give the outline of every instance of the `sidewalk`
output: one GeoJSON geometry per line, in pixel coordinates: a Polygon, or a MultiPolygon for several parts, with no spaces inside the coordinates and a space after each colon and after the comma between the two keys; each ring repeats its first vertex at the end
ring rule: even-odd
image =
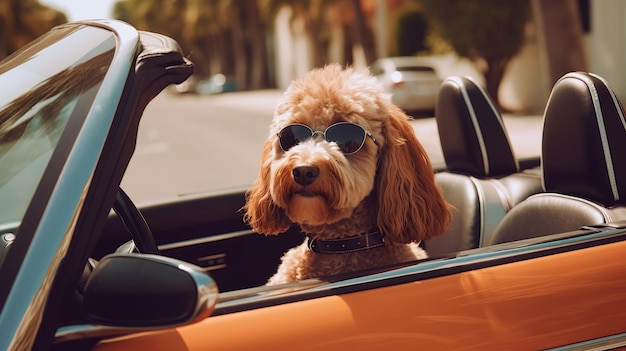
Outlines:
{"type": "MultiPolygon", "coordinates": [[[[508,133],[514,152],[518,159],[536,157],[540,155],[541,151],[541,139],[543,116],[539,115],[504,115],[503,120],[508,133]]],[[[434,168],[440,168],[445,167],[445,162],[441,148],[437,125],[434,117],[425,117],[416,119],[411,122],[418,138],[428,153],[434,168]]]]}

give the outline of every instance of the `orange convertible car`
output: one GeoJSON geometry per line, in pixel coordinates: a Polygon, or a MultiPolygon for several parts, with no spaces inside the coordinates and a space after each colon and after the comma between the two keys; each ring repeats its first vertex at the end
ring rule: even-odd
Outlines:
{"type": "Polygon", "coordinates": [[[545,111],[541,158],[518,160],[513,156],[502,120],[480,87],[467,78],[450,77],[440,85],[436,113],[446,165],[435,174],[447,200],[454,206],[452,224],[444,235],[423,243],[431,258],[376,269],[267,287],[284,251],[304,240],[297,227],[271,238],[254,233],[241,219],[246,189],[186,196],[137,208],[119,185],[134,150],[139,121],[146,105],[169,84],[181,83],[194,69],[171,38],[139,31],[119,21],[91,21],[61,25],[0,63],[0,252],[0,350],[405,350],[606,350],[626,347],[626,167],[626,124],[622,107],[604,79],[585,72],[569,73],[556,83],[545,111]]]}

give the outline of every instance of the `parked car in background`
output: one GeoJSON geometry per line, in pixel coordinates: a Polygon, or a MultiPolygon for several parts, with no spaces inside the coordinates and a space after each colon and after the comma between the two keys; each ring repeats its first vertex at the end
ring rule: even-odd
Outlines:
{"type": "Polygon", "coordinates": [[[396,105],[409,112],[416,111],[430,111],[434,110],[436,100],[439,87],[442,81],[435,68],[427,59],[419,57],[389,57],[376,60],[370,67],[372,73],[383,85],[385,90],[391,94],[392,100],[396,105]]]}
{"type": "MultiPolygon", "coordinates": [[[[368,270],[274,286],[265,285],[286,250],[301,243],[305,236],[294,226],[281,235],[266,237],[254,232],[242,219],[247,187],[175,197],[137,207],[119,186],[134,151],[144,107],[167,86],[179,84],[190,76],[194,68],[171,37],[140,31],[120,21],[102,20],[60,25],[0,63],[0,262],[0,350],[107,351],[115,350],[188,351],[211,350],[512,350],[618,349],[626,344],[626,262],[626,222],[583,221],[585,225],[574,230],[480,245],[423,259],[368,270]]],[[[566,173],[584,169],[612,177],[591,177],[589,182],[612,198],[624,198],[625,168],[618,154],[626,149],[621,109],[596,108],[611,124],[602,135],[580,122],[574,130],[555,126],[549,142],[563,147],[581,167],[565,168],[566,173]],[[606,146],[569,150],[570,146],[582,140],[606,146]],[[592,152],[612,150],[616,167],[604,167],[610,158],[592,152]]],[[[556,213],[592,203],[585,199],[574,206],[563,203],[552,212],[538,211],[521,222],[520,231],[551,229],[556,213]],[[547,221],[533,220],[543,214],[547,221]]],[[[450,191],[450,199],[481,196],[463,195],[478,182],[474,176],[450,191]]],[[[470,216],[466,227],[484,227],[491,218],[490,214],[470,216]]],[[[489,148],[489,139],[477,145],[460,144],[461,152],[489,148]]],[[[603,91],[593,97],[614,107],[615,98],[603,91]]],[[[498,146],[494,158],[484,156],[489,165],[504,157],[498,146]]],[[[567,108],[575,97],[566,93],[561,100],[567,108]]],[[[463,135],[450,128],[455,147],[463,135]]],[[[567,112],[562,117],[568,125],[577,114],[567,112]]],[[[592,106],[585,100],[569,112],[592,106]]],[[[472,214],[472,206],[458,206],[457,210],[472,214]]],[[[481,129],[459,128],[467,135],[481,129]]],[[[575,80],[574,88],[587,87],[575,80]]],[[[573,196],[558,197],[569,202],[573,196]]],[[[241,147],[235,142],[224,147],[241,147]]],[[[466,105],[445,104],[452,108],[466,105]]]]}

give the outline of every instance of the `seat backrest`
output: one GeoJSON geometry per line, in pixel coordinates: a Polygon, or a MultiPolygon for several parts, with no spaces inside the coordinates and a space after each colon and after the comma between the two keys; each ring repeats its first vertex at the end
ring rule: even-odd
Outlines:
{"type": "Polygon", "coordinates": [[[436,178],[446,199],[453,207],[450,228],[441,236],[427,241],[423,244],[430,255],[444,254],[478,247],[486,243],[498,223],[511,208],[531,194],[541,191],[541,182],[538,170],[521,172],[518,161],[515,156],[501,116],[484,90],[468,77],[448,77],[441,85],[436,106],[436,118],[442,150],[447,167],[446,171],[437,173],[436,178]]]}
{"type": "Polygon", "coordinates": [[[495,231],[489,244],[496,244],[574,230],[586,225],[593,225],[626,219],[626,158],[624,154],[626,147],[626,123],[622,106],[607,82],[597,75],[581,72],[571,72],[559,79],[553,87],[545,110],[542,143],[542,178],[545,192],[528,198],[507,214],[495,231]]]}

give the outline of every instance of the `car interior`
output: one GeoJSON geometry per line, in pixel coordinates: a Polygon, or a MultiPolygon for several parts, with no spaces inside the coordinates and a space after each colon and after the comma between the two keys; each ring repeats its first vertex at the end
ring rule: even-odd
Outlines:
{"type": "Polygon", "coordinates": [[[429,255],[447,254],[484,246],[503,216],[515,205],[530,195],[542,191],[538,160],[527,160],[523,163],[519,162],[514,153],[501,116],[486,92],[469,77],[449,77],[441,84],[436,107],[436,117],[442,150],[446,164],[446,169],[437,173],[436,178],[447,200],[452,207],[452,221],[448,229],[443,235],[427,241],[424,244],[429,255]]]}
{"type": "Polygon", "coordinates": [[[626,159],[617,155],[617,150],[626,150],[626,132],[623,108],[606,81],[597,75],[576,72],[564,75],[555,85],[545,111],[542,145],[542,174],[544,192],[531,196],[510,211],[502,220],[489,241],[490,245],[574,230],[582,227],[626,220],[626,159]],[[567,130],[567,142],[562,138],[567,130]]]}
{"type": "MultiPolygon", "coordinates": [[[[451,77],[442,84],[436,113],[447,169],[437,171],[436,177],[447,199],[454,207],[451,227],[444,235],[423,243],[432,259],[458,255],[465,250],[489,248],[493,245],[537,236],[576,230],[582,227],[626,219],[626,208],[619,190],[626,178],[626,165],[610,155],[611,150],[624,149],[625,143],[623,110],[606,82],[591,74],[577,73],[565,77],[556,84],[546,110],[542,166],[538,159],[516,160],[501,117],[488,96],[477,83],[467,78],[451,77]],[[562,131],[566,128],[580,136],[563,144],[562,131]],[[596,128],[604,128],[604,133],[591,133],[590,123],[596,128]],[[592,163],[594,167],[583,166],[592,163]]],[[[301,243],[304,237],[295,225],[282,235],[265,236],[255,233],[244,223],[242,209],[247,188],[240,188],[214,193],[196,194],[142,206],[141,213],[149,225],[159,250],[164,255],[184,260],[204,268],[216,280],[221,293],[262,286],[275,271],[284,252],[301,243]]],[[[118,216],[112,211],[94,255],[96,259],[115,251],[129,239],[128,231],[118,216]]]]}

